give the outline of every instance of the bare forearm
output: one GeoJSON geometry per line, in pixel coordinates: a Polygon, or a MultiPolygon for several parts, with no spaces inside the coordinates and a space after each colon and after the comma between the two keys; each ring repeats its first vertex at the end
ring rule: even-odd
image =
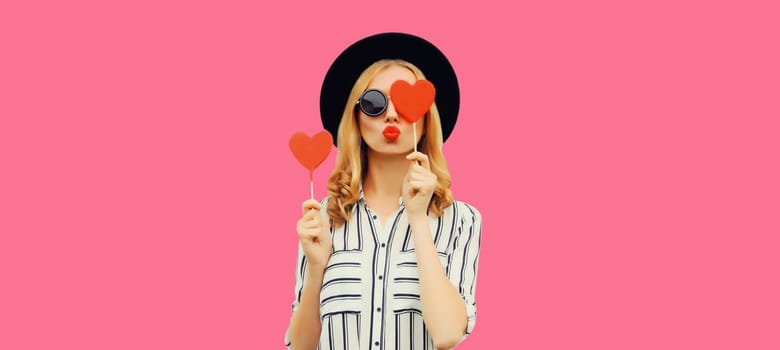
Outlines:
{"type": "Polygon", "coordinates": [[[321,329],[319,301],[324,272],[320,269],[312,268],[307,269],[300,303],[291,320],[289,334],[292,349],[299,350],[303,350],[316,349],[319,341],[321,329]]]}
{"type": "Polygon", "coordinates": [[[447,278],[441,264],[431,237],[427,216],[411,218],[411,222],[418,265],[421,305],[424,322],[432,339],[438,349],[448,349],[454,347],[463,336],[467,326],[467,316],[464,302],[460,295],[447,278]]]}

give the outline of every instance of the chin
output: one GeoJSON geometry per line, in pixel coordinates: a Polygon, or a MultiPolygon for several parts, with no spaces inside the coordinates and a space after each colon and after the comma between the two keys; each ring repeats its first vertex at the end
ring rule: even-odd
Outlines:
{"type": "Polygon", "coordinates": [[[380,144],[376,147],[371,147],[375,152],[383,154],[394,155],[405,155],[410,153],[413,149],[409,147],[404,147],[400,145],[402,144],[399,140],[393,141],[388,141],[383,139],[380,144]]]}

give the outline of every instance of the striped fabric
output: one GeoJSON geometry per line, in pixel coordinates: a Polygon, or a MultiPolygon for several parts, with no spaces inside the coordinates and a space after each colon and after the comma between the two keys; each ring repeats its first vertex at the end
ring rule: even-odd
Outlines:
{"type": "MultiPolygon", "coordinates": [[[[361,192],[360,199],[353,209],[351,218],[345,225],[331,229],[334,250],[324,273],[323,285],[320,294],[320,310],[322,329],[318,350],[362,349],[379,350],[431,350],[435,349],[424,325],[421,311],[416,258],[412,235],[403,204],[383,225],[367,206],[361,192]]],[[[442,265],[450,281],[462,297],[467,311],[468,325],[464,338],[473,331],[476,318],[475,288],[481,235],[481,215],[475,208],[463,202],[456,201],[439,217],[430,216],[430,231],[442,265]]],[[[307,263],[299,244],[294,300],[291,307],[294,313],[300,301],[307,263]]],[[[327,219],[325,199],[320,214],[327,219]]],[[[289,336],[285,333],[285,345],[290,348],[289,336]]]]}

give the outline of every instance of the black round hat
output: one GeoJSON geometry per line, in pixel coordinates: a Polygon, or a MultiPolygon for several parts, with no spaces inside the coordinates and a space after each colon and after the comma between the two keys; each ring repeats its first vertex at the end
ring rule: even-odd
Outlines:
{"type": "Polygon", "coordinates": [[[435,102],[440,115],[443,136],[443,140],[447,139],[453,130],[458,116],[460,101],[459,87],[456,75],[449,61],[439,49],[425,39],[406,33],[387,32],[369,36],[351,45],[340,54],[331,65],[323,81],[320,98],[320,110],[323,127],[333,135],[336,143],[338,127],[352,87],[360,75],[368,66],[381,59],[402,59],[415,65],[425,74],[425,78],[433,84],[436,90],[435,102]]]}

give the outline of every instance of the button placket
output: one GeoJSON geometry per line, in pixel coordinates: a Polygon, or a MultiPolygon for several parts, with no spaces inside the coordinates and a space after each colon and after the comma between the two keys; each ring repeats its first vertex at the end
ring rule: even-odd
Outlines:
{"type": "MultiPolygon", "coordinates": [[[[376,229],[379,247],[377,249],[376,277],[372,282],[374,285],[374,299],[375,305],[372,305],[373,309],[376,310],[378,317],[382,318],[382,309],[384,305],[384,287],[384,274],[386,263],[387,253],[386,244],[386,240],[389,234],[384,226],[379,224],[377,215],[372,211],[369,213],[374,221],[374,226],[376,229]]],[[[380,339],[382,331],[381,326],[382,322],[375,322],[375,328],[371,330],[373,334],[373,339],[380,339]]],[[[379,347],[380,343],[379,341],[375,341],[373,346],[379,347]]]]}
{"type": "MultiPolygon", "coordinates": [[[[372,299],[375,304],[371,306],[376,312],[378,317],[383,318],[386,311],[384,287],[386,266],[388,262],[388,250],[389,239],[393,225],[392,223],[396,222],[404,207],[402,198],[399,198],[400,208],[389,218],[387,222],[381,225],[378,220],[378,216],[370,208],[366,208],[374,224],[378,246],[377,259],[374,272],[376,276],[372,282],[374,286],[374,295],[372,299]]],[[[374,339],[380,339],[382,332],[381,326],[383,322],[375,322],[375,327],[371,331],[373,340],[374,339]]],[[[377,349],[380,345],[380,341],[376,340],[373,344],[377,349]]]]}
{"type": "MultiPolygon", "coordinates": [[[[384,304],[383,293],[383,274],[385,263],[385,259],[383,249],[379,249],[377,263],[377,277],[372,281],[374,284],[374,292],[375,294],[373,299],[376,304],[371,306],[377,311],[378,317],[382,318],[381,309],[384,304]]],[[[379,339],[381,336],[381,326],[382,322],[375,322],[375,328],[372,330],[374,339],[379,339]]],[[[376,341],[373,345],[378,346],[380,342],[376,341]]]]}

